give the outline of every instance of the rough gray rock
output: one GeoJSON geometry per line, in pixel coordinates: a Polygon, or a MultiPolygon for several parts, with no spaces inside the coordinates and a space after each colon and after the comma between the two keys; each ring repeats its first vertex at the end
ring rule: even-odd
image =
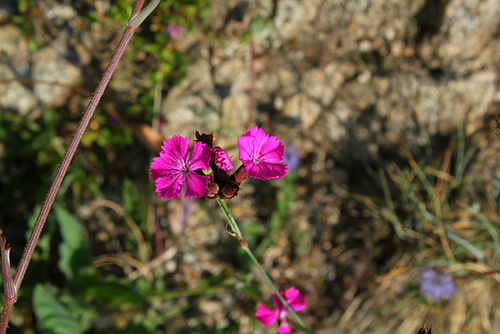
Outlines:
{"type": "MultiPolygon", "coordinates": [[[[34,36],[42,46],[33,53],[27,41],[23,36],[20,28],[13,24],[0,25],[0,38],[2,42],[0,46],[0,79],[7,80],[0,85],[0,108],[17,112],[23,115],[29,114],[34,118],[45,108],[50,107],[54,108],[64,106],[72,93],[72,86],[79,85],[82,79],[82,66],[89,62],[88,50],[89,46],[88,33],[83,32],[79,26],[81,22],[77,15],[77,11],[68,3],[60,3],[49,1],[40,6],[44,22],[44,28],[55,37],[52,41],[46,41],[40,36],[34,36]]],[[[95,39],[89,43],[96,43],[95,39]]],[[[37,20],[33,25],[39,24],[37,20]]]]}
{"type": "Polygon", "coordinates": [[[31,59],[26,40],[22,39],[19,29],[13,25],[0,26],[0,39],[3,43],[0,43],[0,80],[6,80],[0,86],[0,108],[11,109],[17,110],[20,114],[25,115],[35,108],[37,101],[29,85],[25,85],[19,80],[30,79],[30,66],[31,59]]]}
{"type": "Polygon", "coordinates": [[[32,77],[35,83],[34,93],[37,98],[43,107],[59,107],[64,105],[72,92],[72,85],[78,85],[81,79],[81,69],[67,60],[64,55],[67,54],[65,47],[68,42],[64,39],[60,41],[43,48],[34,53],[32,59],[32,77]]]}
{"type": "MultiPolygon", "coordinates": [[[[255,123],[266,124],[273,119],[282,136],[303,139],[311,149],[320,145],[336,158],[358,160],[361,156],[375,159],[379,148],[392,149],[404,139],[410,149],[421,145],[424,137],[445,136],[454,132],[458,122],[463,122],[469,134],[481,128],[498,91],[496,68],[499,24],[497,13],[499,4],[494,1],[473,2],[459,1],[429,3],[425,1],[358,1],[278,1],[272,19],[276,29],[269,41],[256,44],[256,105],[260,106],[255,123]]],[[[222,100],[222,120],[238,129],[237,133],[244,131],[245,117],[248,113],[250,65],[248,44],[237,42],[228,38],[223,43],[214,45],[202,67],[198,62],[192,65],[198,75],[188,77],[182,88],[175,88],[172,93],[178,102],[196,98],[196,109],[213,108],[222,100]],[[212,98],[197,98],[200,82],[205,83],[203,92],[215,94],[212,98]],[[227,87],[223,95],[215,87],[227,87]],[[210,73],[216,74],[209,80],[210,73]]],[[[254,15],[273,12],[272,5],[263,0],[262,5],[250,5],[245,23],[254,15]]],[[[168,119],[182,120],[187,113],[170,103],[166,110],[168,119]]],[[[226,31],[228,36],[241,34],[242,26],[234,26],[232,31],[226,31]]]]}

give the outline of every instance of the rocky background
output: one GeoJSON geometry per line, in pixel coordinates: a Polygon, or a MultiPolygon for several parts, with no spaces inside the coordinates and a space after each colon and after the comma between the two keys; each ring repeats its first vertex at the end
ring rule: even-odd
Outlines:
{"type": "MultiPolygon", "coordinates": [[[[288,219],[261,258],[265,269],[280,286],[297,286],[306,294],[309,307],[302,318],[318,333],[414,333],[424,322],[433,323],[435,309],[409,298],[407,286],[413,283],[421,265],[438,256],[434,247],[420,247],[397,237],[392,227],[381,224],[372,207],[385,205],[381,172],[395,166],[405,167],[412,161],[424,164],[440,158],[457,139],[457,130],[462,128],[468,146],[476,145],[486,166],[475,173],[487,183],[499,182],[498,141],[490,125],[497,115],[500,98],[498,78],[500,59],[500,2],[493,0],[408,0],[388,1],[348,0],[310,0],[228,1],[211,1],[208,11],[208,26],[197,25],[169,43],[187,59],[183,80],[151,81],[156,69],[146,50],[131,47],[109,87],[99,112],[120,111],[127,106],[141,104],[141,91],[156,89],[158,120],[133,119],[134,124],[151,122],[147,132],[136,130],[139,156],[110,158],[120,172],[146,183],[149,158],[161,138],[179,134],[192,138],[195,130],[218,135],[217,142],[237,158],[236,138],[250,126],[259,125],[288,145],[296,145],[301,161],[288,219]],[[247,37],[254,18],[261,18],[272,25],[266,38],[247,37]]],[[[54,108],[68,120],[60,135],[66,140],[100,77],[121,33],[123,24],[106,18],[114,3],[103,1],[47,1],[38,3],[33,26],[40,36],[37,46],[30,44],[22,25],[12,18],[19,13],[14,0],[0,3],[0,113],[18,113],[33,121],[41,118],[47,108],[54,108]],[[97,20],[91,23],[80,13],[92,9],[97,20]]],[[[192,201],[160,201],[150,196],[151,206],[163,229],[165,252],[155,270],[173,287],[195,287],[205,275],[221,275],[237,263],[235,242],[224,233],[224,222],[215,204],[192,201]]],[[[476,296],[464,294],[447,305],[448,333],[492,333],[500,326],[500,316],[494,305],[500,301],[498,282],[467,286],[476,296]],[[482,320],[464,325],[470,315],[482,320]],[[468,315],[464,299],[475,309],[468,315]]],[[[229,323],[237,323],[239,333],[268,333],[263,326],[251,325],[256,303],[239,291],[220,291],[215,297],[198,301],[191,317],[202,320],[212,328],[223,328],[229,323]]],[[[282,181],[248,182],[239,197],[230,202],[239,224],[253,226],[264,237],[282,181]]],[[[84,199],[75,214],[89,229],[90,242],[99,254],[113,251],[107,242],[115,237],[115,225],[124,223],[106,211],[97,219],[95,213],[99,206],[92,198],[84,199]]],[[[120,193],[120,181],[104,175],[99,200],[116,198],[114,192],[120,193]]],[[[174,321],[180,332],[188,332],[189,317],[174,321]]],[[[271,292],[262,285],[262,294],[270,301],[271,292]]],[[[3,173],[11,170],[4,162],[3,173]]],[[[16,212],[3,215],[12,219],[16,212]]],[[[260,274],[252,271],[257,282],[260,274]]]]}

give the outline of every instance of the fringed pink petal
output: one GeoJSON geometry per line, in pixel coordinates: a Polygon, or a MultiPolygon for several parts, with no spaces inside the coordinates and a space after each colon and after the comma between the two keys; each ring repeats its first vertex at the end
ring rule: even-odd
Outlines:
{"type": "Polygon", "coordinates": [[[280,325],[278,329],[278,334],[290,334],[292,333],[290,328],[286,320],[287,319],[283,319],[280,324],[280,325]]]}
{"type": "Polygon", "coordinates": [[[267,327],[274,323],[279,317],[279,311],[276,309],[270,309],[266,307],[263,303],[261,303],[255,314],[256,319],[261,322],[267,327]]]}

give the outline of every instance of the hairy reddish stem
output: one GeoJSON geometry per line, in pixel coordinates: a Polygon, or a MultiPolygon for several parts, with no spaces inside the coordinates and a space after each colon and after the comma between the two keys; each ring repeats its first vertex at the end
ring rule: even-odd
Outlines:
{"type": "Polygon", "coordinates": [[[126,46],[129,42],[135,30],[129,27],[127,27],[113,56],[85,112],[81,121],[57,171],[45,200],[37,219],[33,230],[19,264],[14,281],[15,286],[18,291],[26,271],[30,260],[50,210],[60,186],[81,139],[101,98],[122,55],[126,46]]]}
{"type": "Polygon", "coordinates": [[[144,1],[145,0],[137,0],[135,4],[131,14],[130,17],[132,17],[136,15],[141,9],[143,5],[144,1]]]}
{"type": "Polygon", "coordinates": [[[26,246],[18,266],[13,284],[10,271],[9,256],[9,251],[5,246],[5,240],[2,240],[0,247],[2,258],[2,273],[5,284],[5,300],[0,321],[0,334],[4,334],[7,330],[9,318],[19,290],[40,235],[44,226],[46,220],[66,172],[82,137],[105,90],[113,74],[124,51],[135,31],[140,24],[158,4],[160,0],[153,0],[144,11],[139,12],[142,7],[144,0],[137,0],[126,27],[123,35],[108,65],[98,86],[89,103],[59,167],[57,171],[26,246]]]}

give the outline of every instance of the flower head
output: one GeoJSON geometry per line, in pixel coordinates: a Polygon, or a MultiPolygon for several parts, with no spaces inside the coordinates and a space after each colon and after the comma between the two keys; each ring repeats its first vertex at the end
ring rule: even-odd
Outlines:
{"type": "Polygon", "coordinates": [[[239,158],[243,163],[248,176],[255,178],[268,180],[274,178],[281,178],[286,174],[287,166],[283,161],[285,147],[277,137],[268,135],[262,128],[252,127],[242,136],[238,139],[239,154],[239,158]]]}
{"type": "Polygon", "coordinates": [[[168,25],[165,30],[169,35],[172,40],[174,40],[178,38],[179,36],[185,32],[185,28],[183,25],[179,25],[173,24],[175,25],[168,25]]]}
{"type": "Polygon", "coordinates": [[[216,166],[223,170],[223,171],[228,172],[234,167],[229,156],[227,152],[220,147],[218,146],[217,146],[212,149],[212,160],[216,166]]]}
{"type": "MultiPolygon", "coordinates": [[[[285,307],[276,294],[273,294],[273,300],[276,307],[275,309],[267,308],[262,302],[255,314],[255,317],[261,322],[268,327],[279,319],[280,324],[278,330],[278,334],[288,334],[292,332],[286,320],[286,317],[290,311],[285,307]]],[[[299,290],[294,287],[287,289],[280,290],[281,295],[294,311],[299,311],[304,309],[308,306],[305,303],[305,296],[301,294],[299,290]]]]}
{"type": "Polygon", "coordinates": [[[158,157],[153,158],[151,165],[151,172],[150,177],[154,180],[156,188],[156,193],[163,199],[167,200],[174,197],[179,198],[184,187],[185,193],[184,198],[189,197],[200,197],[204,195],[207,189],[208,185],[209,176],[196,172],[201,169],[209,169],[209,163],[212,153],[210,147],[203,143],[198,142],[194,142],[191,154],[188,158],[189,139],[176,135],[164,142],[158,157]]]}
{"type": "Polygon", "coordinates": [[[428,268],[419,276],[418,280],[420,287],[421,292],[429,298],[436,300],[442,299],[447,300],[451,299],[456,290],[456,287],[451,276],[445,273],[439,273],[436,269],[432,268],[428,268]]]}

